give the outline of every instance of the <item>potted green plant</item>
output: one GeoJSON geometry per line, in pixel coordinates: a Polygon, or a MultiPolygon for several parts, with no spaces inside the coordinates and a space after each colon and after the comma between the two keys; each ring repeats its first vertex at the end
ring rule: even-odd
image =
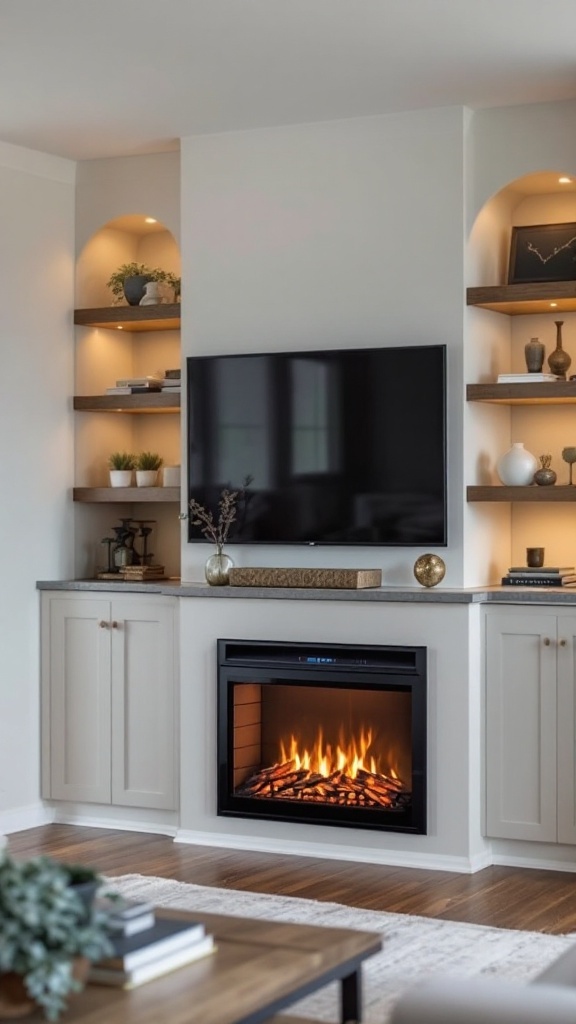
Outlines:
{"type": "Polygon", "coordinates": [[[57,862],[47,857],[40,857],[25,861],[15,861],[6,853],[0,856],[0,1017],[9,1018],[24,1016],[38,1006],[48,1021],[55,1021],[66,1008],[68,996],[82,990],[90,963],[110,955],[112,950],[107,923],[107,915],[93,905],[93,896],[101,881],[100,876],[91,869],[57,862]]]}
{"type": "Polygon", "coordinates": [[[148,486],[156,486],[157,482],[158,472],[163,462],[162,458],[158,453],[147,451],[143,451],[136,456],[135,466],[136,470],[136,478],[137,486],[143,487],[148,486]]]}
{"type": "Polygon", "coordinates": [[[113,487],[127,487],[131,486],[132,480],[132,474],[135,467],[136,457],[134,454],[123,451],[117,451],[110,454],[108,458],[108,464],[110,475],[110,485],[113,487]]]}
{"type": "Polygon", "coordinates": [[[174,301],[178,300],[180,293],[180,278],[173,273],[157,267],[153,268],[144,263],[131,262],[120,265],[110,276],[106,286],[112,291],[115,304],[125,298],[129,305],[138,305],[144,296],[146,284],[152,281],[168,284],[174,291],[174,301]]]}

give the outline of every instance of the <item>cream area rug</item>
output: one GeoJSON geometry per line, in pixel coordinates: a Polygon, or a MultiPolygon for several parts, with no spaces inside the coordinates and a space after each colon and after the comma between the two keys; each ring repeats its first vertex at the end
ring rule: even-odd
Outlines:
{"type": "MultiPolygon", "coordinates": [[[[365,961],[363,969],[364,1005],[363,1024],[385,1024],[393,1004],[406,989],[421,980],[440,976],[475,977],[481,975],[499,976],[526,984],[576,940],[576,935],[553,936],[540,933],[502,929],[408,915],[356,909],[334,903],[200,886],[164,879],[134,874],[107,878],[106,890],[116,891],[131,899],[152,901],[156,906],[195,911],[201,911],[287,922],[353,928],[382,933],[384,950],[365,961]]],[[[339,1020],[338,987],[333,984],[289,1008],[291,1012],[303,1014],[321,1021],[339,1020]]]]}

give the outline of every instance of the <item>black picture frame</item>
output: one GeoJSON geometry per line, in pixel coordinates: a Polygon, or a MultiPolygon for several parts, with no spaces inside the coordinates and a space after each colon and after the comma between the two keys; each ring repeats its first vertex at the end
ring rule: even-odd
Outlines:
{"type": "Polygon", "coordinates": [[[508,284],[576,280],[576,222],[512,227],[508,284]]]}

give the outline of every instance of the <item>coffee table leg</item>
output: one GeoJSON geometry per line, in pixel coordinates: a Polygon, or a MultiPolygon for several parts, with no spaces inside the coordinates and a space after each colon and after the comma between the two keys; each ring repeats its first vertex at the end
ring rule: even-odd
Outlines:
{"type": "Polygon", "coordinates": [[[361,979],[361,970],[359,969],[341,979],[341,1018],[342,1024],[354,1024],[361,1021],[362,991],[361,979]]]}

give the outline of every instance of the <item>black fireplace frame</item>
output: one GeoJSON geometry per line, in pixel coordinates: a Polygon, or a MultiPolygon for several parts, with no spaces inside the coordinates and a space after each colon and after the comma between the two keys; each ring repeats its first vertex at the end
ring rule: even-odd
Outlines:
{"type": "Polygon", "coordinates": [[[217,639],[217,816],[273,820],[418,834],[427,833],[427,648],[390,645],[372,645],[217,639]],[[276,800],[267,800],[235,794],[233,782],[233,693],[235,684],[261,681],[271,686],[287,682],[294,685],[349,689],[354,687],[411,693],[412,796],[410,805],[404,808],[371,810],[335,805],[276,800]],[[314,668],[313,682],[309,676],[314,668]]]}

